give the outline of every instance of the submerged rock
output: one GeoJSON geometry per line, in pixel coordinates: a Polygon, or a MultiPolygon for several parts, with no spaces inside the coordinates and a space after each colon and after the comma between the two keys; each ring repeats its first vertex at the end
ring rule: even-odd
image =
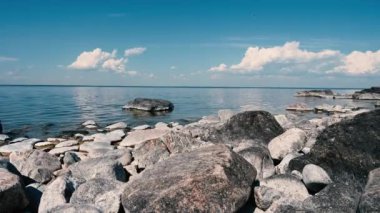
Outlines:
{"type": "Polygon", "coordinates": [[[171,111],[174,109],[174,105],[170,101],[159,99],[135,98],[137,99],[135,99],[131,101],[129,101],[127,105],[123,106],[123,109],[132,110],[139,110],[152,112],[159,111],[171,111]]]}
{"type": "Polygon", "coordinates": [[[121,198],[123,207],[126,212],[143,212],[150,211],[155,212],[191,211],[212,212],[218,211],[231,212],[236,211],[245,204],[249,197],[251,189],[250,188],[256,176],[256,171],[248,162],[225,146],[221,145],[213,145],[177,155],[171,157],[164,161],[158,162],[155,166],[145,170],[139,175],[139,178],[135,178],[128,182],[121,198]]]}
{"type": "Polygon", "coordinates": [[[6,169],[0,168],[0,210],[5,213],[20,212],[28,205],[28,201],[26,197],[24,192],[23,187],[18,176],[7,171],[6,169]]]}
{"type": "Polygon", "coordinates": [[[359,212],[363,213],[366,212],[380,212],[380,168],[378,168],[371,171],[368,176],[368,179],[364,192],[361,196],[360,202],[359,205],[359,212]]]}

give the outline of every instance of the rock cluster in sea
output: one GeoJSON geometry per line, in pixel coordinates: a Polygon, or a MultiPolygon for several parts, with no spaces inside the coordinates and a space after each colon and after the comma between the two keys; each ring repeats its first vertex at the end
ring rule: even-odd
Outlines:
{"type": "Polygon", "coordinates": [[[133,127],[121,122],[102,127],[92,120],[82,123],[82,127],[94,133],[88,134],[84,131],[68,133],[61,137],[44,139],[28,138],[11,138],[2,134],[0,138],[4,145],[0,146],[0,212],[16,212],[20,211],[41,212],[235,212],[380,212],[380,110],[350,110],[337,112],[308,120],[294,114],[273,115],[265,111],[244,111],[220,110],[217,115],[204,116],[201,120],[183,126],[176,123],[158,123],[154,126],[144,125],[133,127]]]}

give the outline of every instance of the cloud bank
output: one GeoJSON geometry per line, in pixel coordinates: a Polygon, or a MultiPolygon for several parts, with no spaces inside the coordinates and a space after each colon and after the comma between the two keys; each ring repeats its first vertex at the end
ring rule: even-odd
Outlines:
{"type": "Polygon", "coordinates": [[[246,51],[240,63],[229,66],[223,63],[219,65],[210,68],[209,71],[214,72],[248,73],[260,72],[269,67],[274,67],[279,70],[286,72],[299,71],[325,73],[342,73],[350,75],[358,75],[380,73],[380,50],[376,52],[368,51],[364,52],[354,51],[347,55],[342,54],[340,51],[334,50],[311,51],[300,49],[300,42],[293,41],[291,42],[287,42],[282,46],[276,46],[267,48],[259,47],[249,47],[246,51]]]}
{"type": "Polygon", "coordinates": [[[121,73],[131,75],[135,75],[138,73],[135,71],[126,71],[126,65],[129,57],[139,55],[146,51],[146,48],[139,47],[137,48],[133,48],[125,50],[124,57],[117,58],[117,53],[116,49],[111,52],[104,51],[99,48],[97,48],[91,51],[86,51],[82,52],[79,56],[77,56],[76,60],[68,66],[69,69],[80,70],[95,70],[112,71],[117,73],[121,73]]]}

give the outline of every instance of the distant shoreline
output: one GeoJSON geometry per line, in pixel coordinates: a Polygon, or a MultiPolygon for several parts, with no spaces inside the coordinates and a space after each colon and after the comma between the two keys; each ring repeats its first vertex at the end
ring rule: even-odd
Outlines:
{"type": "Polygon", "coordinates": [[[249,87],[229,86],[225,87],[221,86],[145,86],[133,85],[129,86],[115,85],[25,85],[19,84],[21,85],[15,84],[0,84],[0,87],[106,87],[123,88],[121,87],[130,88],[182,88],[203,89],[325,89],[346,90],[358,90],[367,88],[365,87],[354,87],[350,88],[332,87],[270,87],[272,86],[264,87],[249,87]]]}

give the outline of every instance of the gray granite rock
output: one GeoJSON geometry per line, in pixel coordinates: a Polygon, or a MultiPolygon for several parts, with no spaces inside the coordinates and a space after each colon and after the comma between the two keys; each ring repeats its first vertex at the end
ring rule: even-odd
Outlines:
{"type": "Polygon", "coordinates": [[[18,176],[6,170],[7,169],[0,168],[0,210],[5,213],[20,212],[28,205],[28,201],[26,197],[24,192],[23,187],[18,176]]]}

